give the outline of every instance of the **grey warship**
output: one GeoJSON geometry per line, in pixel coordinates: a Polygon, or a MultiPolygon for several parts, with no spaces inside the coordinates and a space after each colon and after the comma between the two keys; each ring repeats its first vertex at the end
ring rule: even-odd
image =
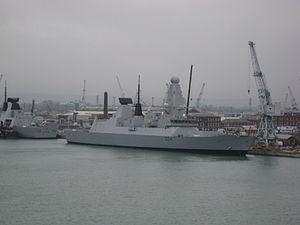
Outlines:
{"type": "Polygon", "coordinates": [[[56,138],[57,137],[57,125],[53,123],[50,123],[46,121],[40,125],[34,122],[33,111],[29,113],[24,112],[19,103],[19,98],[7,98],[5,93],[5,99],[0,117],[0,137],[6,138],[10,137],[19,138],[47,139],[56,138]]]}
{"type": "Polygon", "coordinates": [[[197,124],[193,124],[191,121],[184,117],[184,100],[179,82],[179,78],[172,77],[168,86],[166,102],[165,107],[166,111],[160,113],[156,113],[154,117],[151,111],[144,117],[140,101],[140,81],[138,84],[138,99],[134,108],[132,98],[118,98],[121,105],[111,118],[104,120],[95,119],[90,130],[79,130],[73,129],[65,130],[66,139],[68,143],[96,145],[122,147],[150,149],[202,153],[238,155],[245,155],[254,141],[253,137],[229,135],[219,131],[202,131],[197,128],[197,124]]]}

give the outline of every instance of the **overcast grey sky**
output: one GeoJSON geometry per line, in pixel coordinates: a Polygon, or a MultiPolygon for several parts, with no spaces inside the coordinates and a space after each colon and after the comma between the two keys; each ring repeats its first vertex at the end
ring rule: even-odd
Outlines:
{"type": "MultiPolygon", "coordinates": [[[[111,96],[120,94],[115,75],[119,76],[126,93],[134,95],[136,87],[137,75],[141,74],[143,93],[145,97],[163,98],[165,91],[165,84],[172,75],[180,76],[185,94],[187,85],[190,64],[194,64],[193,94],[194,98],[198,95],[202,80],[207,82],[204,97],[207,103],[228,104],[233,101],[247,105],[248,76],[249,72],[248,65],[249,61],[248,40],[255,40],[261,68],[266,75],[269,87],[271,89],[274,101],[283,100],[289,84],[293,88],[295,96],[300,100],[300,0],[253,0],[249,1],[237,0],[126,0],[0,0],[0,72],[8,79],[10,95],[22,94],[24,98],[30,98],[35,95],[44,96],[54,96],[64,99],[73,99],[80,96],[83,80],[87,79],[87,95],[94,96],[108,90],[111,96]]],[[[257,98],[253,76],[251,82],[251,91],[253,98],[257,98]]],[[[1,84],[1,96],[4,91],[1,84]]]]}

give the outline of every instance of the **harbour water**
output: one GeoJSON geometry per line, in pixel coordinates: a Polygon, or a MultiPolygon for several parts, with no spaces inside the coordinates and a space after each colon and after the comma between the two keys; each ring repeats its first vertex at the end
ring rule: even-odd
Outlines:
{"type": "Polygon", "coordinates": [[[0,225],[17,224],[27,225],[38,224],[79,224],[123,224],[127,225],[140,224],[229,224],[233,225],[242,224],[248,224],[265,225],[300,224],[300,161],[296,158],[257,156],[236,157],[203,155],[135,149],[117,148],[66,144],[65,140],[0,140],[0,225]]]}

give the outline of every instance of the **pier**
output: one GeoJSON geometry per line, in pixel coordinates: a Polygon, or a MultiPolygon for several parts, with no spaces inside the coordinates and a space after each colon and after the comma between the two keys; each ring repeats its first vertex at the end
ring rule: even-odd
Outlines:
{"type": "Polygon", "coordinates": [[[300,146],[292,147],[284,147],[274,146],[262,147],[258,146],[254,146],[249,150],[248,154],[253,155],[257,155],[274,156],[285,157],[300,158],[300,146]]]}

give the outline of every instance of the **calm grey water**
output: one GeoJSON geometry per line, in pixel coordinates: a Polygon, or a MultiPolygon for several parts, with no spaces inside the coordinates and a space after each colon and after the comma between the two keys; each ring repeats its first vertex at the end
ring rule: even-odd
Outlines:
{"type": "Polygon", "coordinates": [[[0,225],[13,224],[31,225],[40,224],[76,224],[80,225],[99,224],[164,224],[229,224],[234,225],[241,224],[271,225],[300,224],[300,159],[256,156],[239,157],[209,156],[181,153],[101,147],[96,147],[66,144],[64,140],[0,140],[0,225]]]}

